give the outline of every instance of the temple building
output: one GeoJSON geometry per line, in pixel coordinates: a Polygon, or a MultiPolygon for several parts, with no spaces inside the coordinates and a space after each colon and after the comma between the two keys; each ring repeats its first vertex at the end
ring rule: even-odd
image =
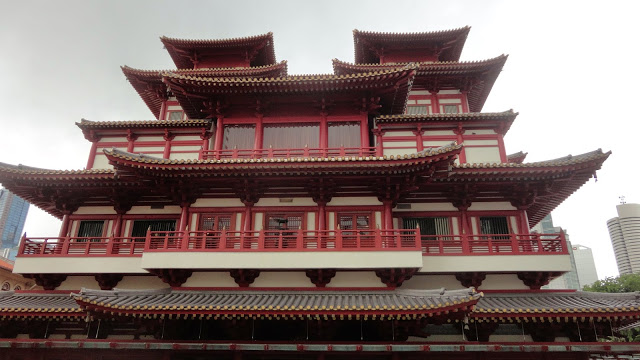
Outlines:
{"type": "Polygon", "coordinates": [[[6,188],[63,221],[60,232],[44,238],[23,237],[13,271],[34,280],[43,290],[0,292],[0,358],[143,359],[419,359],[544,358],[581,359],[628,355],[640,352],[638,345],[597,342],[640,317],[640,301],[635,294],[594,294],[575,291],[539,290],[550,280],[572,269],[564,233],[540,234],[529,230],[595,175],[610,153],[599,150],[545,161],[525,162],[525,152],[507,153],[503,139],[518,115],[515,111],[481,112],[507,56],[472,62],[459,61],[470,27],[445,31],[401,34],[353,31],[355,62],[333,60],[334,75],[288,75],[286,61],[277,61],[273,34],[221,40],[160,39],[177,67],[171,70],[142,70],[126,66],[121,70],[155,118],[147,121],[81,121],[75,124],[92,145],[85,170],[52,170],[0,163],[0,180],[6,188]]]}

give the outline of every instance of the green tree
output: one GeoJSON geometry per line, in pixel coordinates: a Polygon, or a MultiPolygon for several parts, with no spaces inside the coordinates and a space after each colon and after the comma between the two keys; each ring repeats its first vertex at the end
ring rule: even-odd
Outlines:
{"type": "MultiPolygon", "coordinates": [[[[615,293],[623,293],[640,291],[640,274],[627,274],[617,277],[608,277],[603,280],[599,280],[590,285],[585,286],[583,290],[592,292],[615,293]]],[[[619,332],[617,336],[613,336],[601,341],[619,341],[640,342],[640,329],[636,328],[635,328],[619,332]]]]}
{"type": "Polygon", "coordinates": [[[611,293],[620,293],[640,291],[640,274],[626,274],[618,277],[608,277],[603,280],[599,280],[590,285],[584,287],[584,291],[611,293]]]}

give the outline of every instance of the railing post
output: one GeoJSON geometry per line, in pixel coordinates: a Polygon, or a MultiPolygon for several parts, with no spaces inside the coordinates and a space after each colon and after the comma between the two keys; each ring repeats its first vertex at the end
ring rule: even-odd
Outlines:
{"type": "MultiPolygon", "coordinates": [[[[63,242],[61,252],[61,254],[66,254],[68,253],[70,238],[67,236],[63,238],[63,242]]],[[[43,247],[43,252],[44,250],[44,248],[47,246],[43,247]]]]}
{"type": "Polygon", "coordinates": [[[339,153],[340,157],[344,157],[345,155],[345,149],[344,145],[341,145],[339,149],[340,152],[339,153]]]}
{"type": "Polygon", "coordinates": [[[515,253],[521,253],[517,234],[512,234],[514,233],[510,234],[512,247],[512,252],[515,253]]]}
{"type": "Polygon", "coordinates": [[[415,242],[414,246],[418,249],[422,249],[421,239],[421,235],[420,228],[419,224],[418,224],[415,230],[415,242]]]}
{"type": "Polygon", "coordinates": [[[294,247],[298,250],[302,249],[304,247],[303,244],[303,230],[299,226],[298,233],[296,240],[296,247],[294,247]]]}
{"type": "Polygon", "coordinates": [[[233,159],[237,159],[238,157],[238,151],[237,146],[234,146],[234,147],[232,151],[232,157],[233,159]]]}
{"type": "Polygon", "coordinates": [[[342,248],[342,232],[339,225],[338,224],[336,231],[336,250],[341,250],[342,248]]]}
{"type": "Polygon", "coordinates": [[[560,234],[560,238],[562,251],[563,254],[568,254],[568,249],[564,230],[561,230],[560,234]]]}
{"type": "Polygon", "coordinates": [[[220,238],[218,246],[219,249],[226,249],[227,247],[227,231],[223,225],[223,228],[220,234],[220,238]]]}
{"type": "Polygon", "coordinates": [[[375,227],[377,228],[374,231],[374,248],[376,249],[380,249],[384,248],[382,246],[383,243],[382,238],[384,235],[383,236],[382,231],[379,227],[375,227]]]}
{"type": "MultiPolygon", "coordinates": [[[[461,234],[460,236],[462,244],[462,253],[465,254],[471,254],[471,250],[469,236],[471,235],[467,234],[461,234]]],[[[440,239],[440,243],[442,240],[443,239],[440,239]]]]}
{"type": "Polygon", "coordinates": [[[148,227],[145,237],[145,246],[144,250],[146,251],[151,249],[151,229],[152,228],[148,227]]]}
{"type": "Polygon", "coordinates": [[[272,145],[270,145],[268,151],[268,158],[273,158],[274,156],[272,145]]]}
{"type": "Polygon", "coordinates": [[[187,226],[187,228],[184,229],[184,232],[181,237],[182,241],[182,243],[180,247],[183,250],[188,250],[189,246],[189,238],[190,233],[187,226]]]}
{"type": "Polygon", "coordinates": [[[113,254],[113,247],[114,237],[112,236],[108,238],[107,237],[107,241],[106,254],[109,255],[113,254]]]}
{"type": "Polygon", "coordinates": [[[303,155],[303,157],[308,158],[309,156],[309,149],[308,144],[305,144],[303,155]]]}
{"type": "Polygon", "coordinates": [[[27,237],[26,232],[25,232],[21,238],[20,244],[19,246],[18,255],[23,255],[25,250],[27,237]]]}

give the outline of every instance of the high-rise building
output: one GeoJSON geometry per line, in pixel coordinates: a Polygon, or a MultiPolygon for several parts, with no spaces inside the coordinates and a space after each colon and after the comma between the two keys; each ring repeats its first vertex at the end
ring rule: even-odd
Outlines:
{"type": "Polygon", "coordinates": [[[64,171],[0,164],[0,182],[63,221],[60,232],[44,238],[23,238],[14,271],[34,279],[45,291],[0,295],[0,359],[48,358],[223,359],[425,359],[586,359],[592,354],[620,355],[637,353],[639,346],[596,342],[616,327],[640,319],[640,302],[635,295],[540,291],[541,286],[572,268],[564,233],[533,233],[528,231],[595,174],[610,153],[600,151],[526,164],[523,152],[508,156],[503,139],[518,114],[512,111],[482,113],[482,107],[507,57],[471,62],[458,61],[470,28],[406,34],[354,31],[355,63],[333,60],[334,74],[288,76],[286,62],[276,62],[273,34],[222,40],[192,40],[160,38],[178,68],[170,71],[141,70],[123,67],[123,72],[156,119],[144,121],[101,122],[84,120],[76,124],[92,145],[85,170],[64,171]]]}
{"type": "Polygon", "coordinates": [[[593,284],[598,278],[596,267],[592,251],[592,249],[586,246],[575,244],[572,248],[573,257],[575,261],[579,283],[579,287],[581,290],[585,286],[593,284]]]}
{"type": "Polygon", "coordinates": [[[607,224],[613,248],[620,275],[635,273],[640,273],[640,204],[621,204],[617,206],[618,216],[607,221],[607,224]]]}
{"type": "Polygon", "coordinates": [[[29,207],[29,203],[6,189],[0,189],[0,249],[13,248],[18,246],[28,211],[29,207]]]}
{"type": "Polygon", "coordinates": [[[578,279],[578,273],[576,268],[576,264],[573,253],[573,248],[571,244],[569,235],[560,227],[554,226],[552,215],[550,213],[531,229],[533,232],[544,233],[542,234],[564,233],[567,244],[569,255],[570,255],[571,269],[555,279],[551,280],[549,284],[544,286],[543,289],[572,289],[576,290],[581,289],[578,279]]]}

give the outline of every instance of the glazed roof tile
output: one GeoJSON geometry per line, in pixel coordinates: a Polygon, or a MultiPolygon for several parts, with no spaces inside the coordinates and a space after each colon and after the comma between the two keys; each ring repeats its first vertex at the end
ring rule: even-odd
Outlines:
{"type": "Polygon", "coordinates": [[[78,293],[73,295],[78,303],[111,312],[130,313],[140,312],[147,313],[160,313],[168,311],[190,314],[200,312],[228,314],[246,314],[252,311],[285,314],[313,313],[318,314],[339,314],[345,311],[363,313],[369,312],[386,313],[398,313],[407,312],[423,314],[441,312],[453,308],[464,308],[468,310],[483,296],[471,288],[467,289],[447,291],[443,289],[435,290],[351,291],[237,291],[202,291],[165,289],[153,291],[123,290],[116,289],[108,291],[84,289],[78,293]]]}
{"type": "Polygon", "coordinates": [[[310,174],[331,173],[359,174],[371,172],[380,172],[397,174],[424,169],[431,164],[440,163],[451,164],[463,147],[453,143],[439,148],[430,148],[418,153],[402,155],[378,157],[374,156],[359,157],[353,156],[323,158],[301,157],[289,158],[225,159],[199,160],[195,159],[183,160],[173,160],[139,155],[116,149],[104,150],[105,155],[113,162],[116,169],[132,171],[139,169],[153,172],[163,177],[192,175],[196,176],[224,176],[262,173],[266,171],[270,174],[310,174]]]}
{"type": "Polygon", "coordinates": [[[477,112],[450,114],[445,113],[433,114],[415,114],[383,115],[376,117],[376,123],[393,123],[416,122],[449,122],[472,121],[476,121],[480,120],[487,121],[500,121],[513,122],[519,113],[515,112],[511,109],[507,111],[499,112],[481,113],[477,112]]]}
{"type": "Polygon", "coordinates": [[[515,293],[487,293],[478,303],[473,313],[473,317],[500,316],[522,317],[555,315],[560,316],[572,316],[576,314],[588,314],[601,317],[618,316],[622,313],[640,313],[640,293],[633,293],[613,294],[576,291],[577,292],[537,292],[515,293]]]}
{"type": "Polygon", "coordinates": [[[354,55],[356,63],[370,62],[372,58],[369,47],[372,43],[381,44],[408,43],[416,43],[425,45],[430,44],[443,46],[446,43],[452,45],[444,50],[440,56],[442,60],[458,60],[470,29],[469,25],[461,28],[448,30],[427,32],[403,33],[368,32],[368,31],[353,30],[354,44],[354,55]]]}
{"type": "Polygon", "coordinates": [[[598,149],[593,151],[575,156],[571,155],[555,159],[526,163],[467,163],[455,165],[454,168],[459,169],[486,169],[509,168],[530,168],[553,167],[557,167],[569,165],[576,165],[595,161],[599,161],[603,162],[611,153],[610,151],[605,153],[600,149],[598,149]]]}
{"type": "MultiPolygon", "coordinates": [[[[480,112],[493,86],[508,57],[504,55],[495,58],[476,62],[429,62],[411,63],[417,70],[414,82],[414,87],[428,89],[443,88],[455,88],[467,91],[470,112],[480,112]]],[[[376,71],[376,70],[407,66],[409,63],[371,64],[351,64],[334,59],[333,64],[335,74],[345,74],[376,71]]]]}
{"type": "Polygon", "coordinates": [[[125,66],[121,68],[127,79],[132,85],[142,99],[147,105],[156,118],[160,118],[160,112],[163,101],[163,97],[167,94],[167,87],[162,81],[162,74],[170,72],[195,76],[214,77],[224,77],[243,76],[262,77],[287,76],[287,65],[286,60],[276,64],[247,68],[222,68],[200,69],[157,70],[140,70],[125,66]]]}
{"type": "Polygon", "coordinates": [[[168,128],[191,127],[210,127],[212,120],[208,119],[172,120],[143,120],[121,121],[93,121],[82,119],[81,122],[76,122],[76,126],[82,129],[99,129],[122,128],[168,128]]]}
{"type": "Polygon", "coordinates": [[[68,170],[59,170],[45,169],[27,166],[21,164],[17,165],[13,165],[0,162],[0,182],[7,178],[17,176],[24,178],[34,175],[40,178],[57,178],[64,177],[75,178],[79,177],[86,178],[102,178],[112,176],[116,172],[112,169],[68,170]]]}
{"type": "Polygon", "coordinates": [[[264,64],[272,64],[276,62],[275,52],[273,43],[273,32],[260,35],[239,38],[217,39],[183,39],[171,38],[163,36],[160,39],[166,48],[178,68],[193,68],[193,63],[188,56],[183,53],[184,50],[190,50],[199,49],[197,50],[254,47],[262,47],[262,55],[264,64]]]}
{"type": "Polygon", "coordinates": [[[0,317],[5,316],[19,316],[24,317],[47,316],[84,316],[85,312],[69,294],[26,293],[11,291],[2,291],[0,294],[0,317]]]}
{"type": "Polygon", "coordinates": [[[376,96],[380,97],[381,112],[398,114],[403,113],[405,109],[407,96],[411,88],[415,74],[415,67],[408,66],[399,68],[398,67],[375,72],[343,75],[326,74],[322,75],[301,75],[273,78],[239,77],[241,78],[221,77],[213,78],[190,76],[172,73],[163,74],[163,80],[175,95],[185,111],[190,118],[200,118],[210,116],[202,99],[204,97],[215,102],[217,98],[234,95],[239,96],[247,94],[289,94],[293,95],[335,93],[343,93],[359,95],[363,92],[367,92],[368,96],[376,96]],[[375,90],[375,94],[369,94],[375,90]]]}

